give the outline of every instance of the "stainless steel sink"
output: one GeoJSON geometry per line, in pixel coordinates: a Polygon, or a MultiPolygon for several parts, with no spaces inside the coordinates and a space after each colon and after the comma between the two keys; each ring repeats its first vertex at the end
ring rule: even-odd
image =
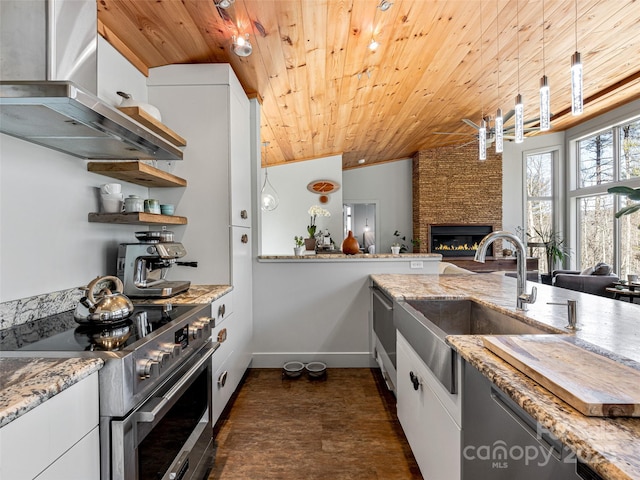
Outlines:
{"type": "Polygon", "coordinates": [[[559,332],[551,327],[535,326],[472,301],[468,300],[410,300],[405,302],[440,329],[447,335],[498,335],[521,334],[546,334],[559,332]]]}
{"type": "Polygon", "coordinates": [[[457,392],[456,352],[446,343],[445,336],[450,335],[491,335],[564,333],[552,327],[531,325],[523,321],[469,300],[408,300],[398,302],[399,308],[394,309],[394,323],[396,328],[406,339],[446,389],[452,394],[457,392]]]}

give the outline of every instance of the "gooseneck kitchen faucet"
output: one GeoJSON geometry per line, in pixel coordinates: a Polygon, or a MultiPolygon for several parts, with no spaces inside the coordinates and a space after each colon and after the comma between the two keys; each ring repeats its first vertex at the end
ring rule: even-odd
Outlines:
{"type": "Polygon", "coordinates": [[[507,240],[513,244],[516,250],[517,278],[517,291],[516,308],[519,310],[527,310],[527,304],[531,304],[535,303],[537,296],[537,289],[534,285],[530,294],[526,292],[526,249],[521,239],[512,233],[505,231],[495,231],[485,236],[478,245],[474,259],[475,261],[485,263],[486,253],[489,245],[498,239],[503,239],[507,240]]]}

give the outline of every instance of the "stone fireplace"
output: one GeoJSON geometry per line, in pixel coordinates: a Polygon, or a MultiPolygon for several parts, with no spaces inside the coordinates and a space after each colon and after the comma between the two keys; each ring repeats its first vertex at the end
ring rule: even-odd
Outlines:
{"type": "MultiPolygon", "coordinates": [[[[483,226],[486,233],[502,229],[502,157],[488,148],[486,161],[478,160],[477,145],[471,144],[465,147],[455,146],[442,147],[417,152],[413,160],[413,238],[420,240],[420,252],[435,253],[432,248],[430,232],[432,226],[483,226]]],[[[437,251],[451,259],[462,257],[471,261],[475,251],[469,252],[460,250],[453,255],[448,252],[437,251]]],[[[502,242],[498,241],[492,244],[493,252],[501,252],[502,242]]],[[[472,234],[473,244],[485,235],[479,234],[472,234]]],[[[455,245],[460,245],[460,238],[455,245]]],[[[471,239],[463,240],[468,243],[471,239]]]]}
{"type": "MultiPolygon", "coordinates": [[[[493,231],[492,225],[441,225],[433,224],[429,226],[429,253],[438,253],[446,257],[469,257],[474,256],[477,249],[478,244],[485,236],[493,231]]],[[[492,257],[493,253],[493,244],[489,244],[487,255],[492,257]]]]}

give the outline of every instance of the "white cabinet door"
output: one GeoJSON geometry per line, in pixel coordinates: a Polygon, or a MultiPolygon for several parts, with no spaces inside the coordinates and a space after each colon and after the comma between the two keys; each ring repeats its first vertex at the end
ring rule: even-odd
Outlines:
{"type": "Polygon", "coordinates": [[[397,414],[411,448],[425,480],[454,480],[460,478],[460,452],[461,432],[459,427],[435,394],[424,380],[429,375],[428,368],[398,331],[397,342],[397,414]]]}
{"type": "MultiPolygon", "coordinates": [[[[9,479],[34,478],[66,454],[76,456],[74,448],[87,434],[98,426],[98,372],[82,380],[0,429],[0,479],[9,479]]],[[[91,471],[85,472],[73,466],[66,472],[68,478],[92,479],[91,471]]],[[[99,456],[99,443],[94,441],[83,447],[92,450],[94,458],[99,456]]]]}
{"type": "Polygon", "coordinates": [[[37,476],[35,480],[100,480],[99,427],[95,428],[41,474],[37,476]]]}
{"type": "Polygon", "coordinates": [[[230,106],[230,159],[231,193],[231,225],[247,227],[251,227],[251,154],[250,147],[251,143],[250,130],[250,102],[240,87],[232,84],[229,92],[230,106]]]}

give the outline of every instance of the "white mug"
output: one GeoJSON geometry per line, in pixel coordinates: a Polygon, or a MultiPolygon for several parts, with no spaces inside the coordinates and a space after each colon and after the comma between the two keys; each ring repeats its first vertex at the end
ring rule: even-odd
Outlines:
{"type": "Polygon", "coordinates": [[[120,192],[116,194],[101,194],[102,209],[103,213],[119,213],[122,211],[123,201],[123,196],[120,192]]]}
{"type": "Polygon", "coordinates": [[[628,277],[627,278],[629,283],[638,283],[638,275],[636,274],[630,274],[626,276],[628,277]]]}
{"type": "Polygon", "coordinates": [[[103,184],[100,188],[101,194],[120,194],[121,192],[121,184],[117,183],[106,183],[108,184],[103,184]]]}

